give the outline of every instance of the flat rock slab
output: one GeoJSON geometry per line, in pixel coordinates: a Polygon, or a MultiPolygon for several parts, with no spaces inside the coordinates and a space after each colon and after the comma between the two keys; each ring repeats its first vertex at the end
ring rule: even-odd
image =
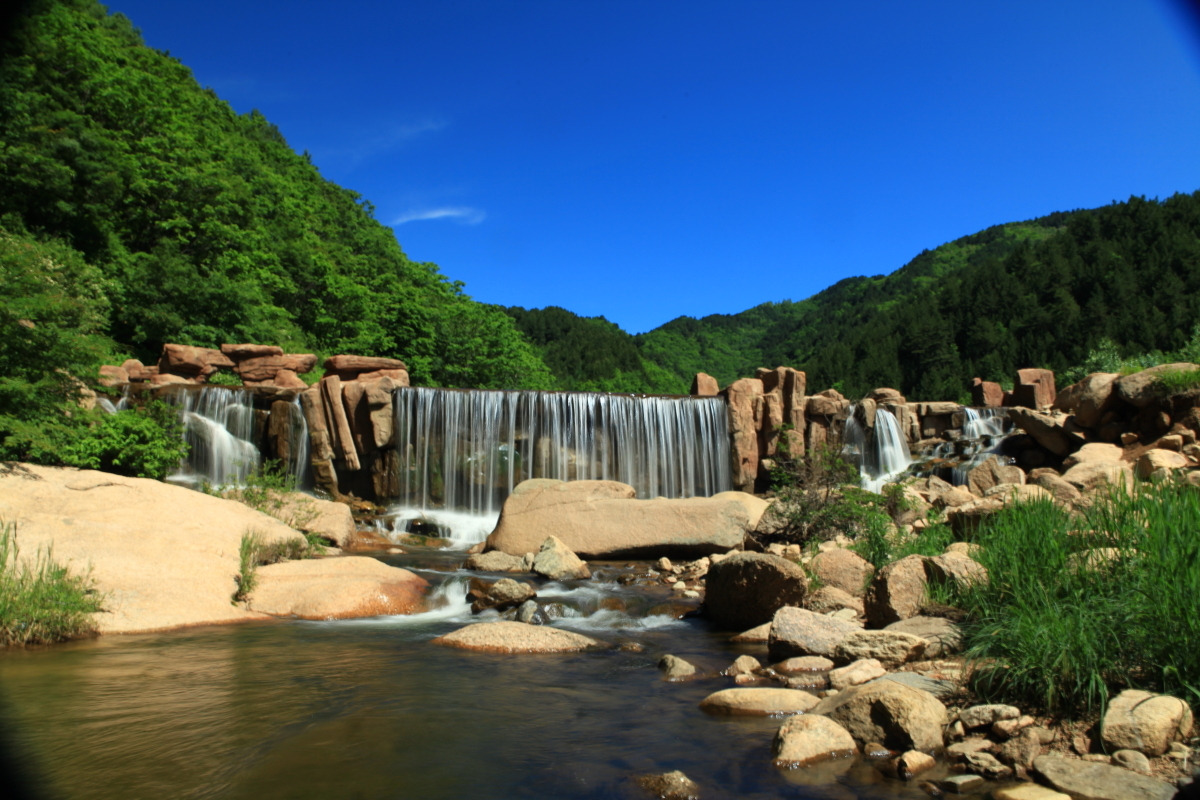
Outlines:
{"type": "Polygon", "coordinates": [[[805,609],[788,606],[778,610],[772,621],[768,644],[771,660],[781,660],[803,655],[833,656],[840,643],[861,629],[852,623],[812,612],[805,609]]]}
{"type": "Polygon", "coordinates": [[[509,653],[549,653],[582,651],[603,644],[583,635],[550,627],[507,621],[498,621],[471,625],[434,639],[433,643],[464,649],[488,652],[509,653]]]}
{"type": "Polygon", "coordinates": [[[350,556],[335,558],[283,562],[258,568],[257,584],[250,596],[249,605],[252,610],[272,615],[314,620],[326,620],[413,613],[424,609],[424,597],[429,587],[428,582],[410,571],[388,565],[371,557],[350,556]]]}
{"type": "Polygon", "coordinates": [[[816,696],[804,691],[795,689],[748,687],[750,688],[733,688],[719,691],[705,698],[700,704],[701,709],[714,714],[767,716],[804,713],[818,704],[819,700],[816,696]]]}
{"type": "Polygon", "coordinates": [[[921,674],[912,672],[896,672],[888,674],[878,679],[892,681],[925,691],[939,698],[947,697],[958,692],[958,686],[955,682],[947,680],[930,678],[921,674]]]}
{"type": "Polygon", "coordinates": [[[1078,800],[1168,800],[1176,795],[1176,787],[1157,779],[1135,773],[1129,770],[1104,764],[1043,754],[1033,761],[1033,770],[1054,789],[1065,793],[1078,800]]]}
{"type": "Polygon", "coordinates": [[[771,623],[767,622],[736,635],[732,637],[730,641],[740,643],[767,643],[769,638],[771,623]]]}

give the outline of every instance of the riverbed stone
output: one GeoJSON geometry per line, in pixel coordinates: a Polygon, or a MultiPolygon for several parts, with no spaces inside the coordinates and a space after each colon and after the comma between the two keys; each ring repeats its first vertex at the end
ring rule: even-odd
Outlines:
{"type": "Polygon", "coordinates": [[[811,672],[825,672],[833,669],[835,665],[833,661],[821,656],[800,656],[786,659],[773,665],[774,670],[781,673],[788,674],[811,672]]]}
{"type": "Polygon", "coordinates": [[[834,548],[817,554],[809,564],[809,568],[825,587],[834,587],[856,597],[862,597],[874,571],[874,566],[854,552],[844,548],[834,548]]]}
{"type": "Polygon", "coordinates": [[[261,567],[256,570],[256,584],[247,603],[252,610],[270,615],[315,620],[344,619],[380,615],[409,614],[424,610],[424,599],[429,587],[429,583],[416,574],[369,557],[350,556],[345,557],[281,562],[261,567]]]}
{"type": "Polygon", "coordinates": [[[586,564],[558,537],[549,536],[542,544],[534,559],[532,567],[533,572],[554,580],[582,579],[591,578],[591,573],[586,564]]]}
{"type": "Polygon", "coordinates": [[[962,756],[962,761],[969,770],[992,780],[1002,780],[1013,776],[1013,769],[999,761],[995,756],[988,752],[979,751],[972,753],[967,753],[962,756]]]}
{"type": "Polygon", "coordinates": [[[913,617],[890,624],[884,630],[910,634],[925,640],[927,644],[923,656],[928,659],[937,659],[957,652],[961,649],[962,637],[958,626],[949,620],[942,617],[922,616],[913,617]]]}
{"type": "Polygon", "coordinates": [[[721,690],[710,695],[700,702],[700,708],[708,713],[749,716],[761,716],[805,713],[820,702],[816,696],[805,691],[787,688],[755,687],[745,687],[721,690]]]}
{"type": "Polygon", "coordinates": [[[697,672],[696,667],[682,658],[669,654],[663,656],[658,663],[663,679],[669,681],[680,681],[694,676],[697,672]]]}
{"type": "Polygon", "coordinates": [[[809,713],[827,716],[847,729],[856,740],[864,742],[878,741],[893,751],[905,751],[913,749],[931,751],[942,746],[942,732],[947,720],[946,709],[938,699],[927,692],[891,681],[878,680],[843,690],[814,706],[809,713]]]}
{"type": "Polygon", "coordinates": [[[983,727],[989,727],[994,723],[1001,720],[1017,719],[1021,716],[1020,709],[1014,706],[1001,704],[981,704],[966,708],[960,712],[959,719],[967,729],[983,727]]]}
{"type": "Polygon", "coordinates": [[[748,655],[742,655],[737,658],[730,667],[727,668],[721,673],[727,676],[731,676],[748,675],[761,670],[762,666],[760,662],[752,656],[748,655]]]}
{"type": "Polygon", "coordinates": [[[768,642],[771,623],[767,622],[736,635],[732,637],[730,641],[740,643],[764,643],[768,642]]]}
{"type": "Polygon", "coordinates": [[[877,572],[865,597],[864,605],[868,623],[873,627],[882,628],[894,622],[916,616],[926,602],[927,578],[924,555],[911,555],[887,565],[877,572]]]}
{"type": "Polygon", "coordinates": [[[910,750],[897,757],[895,764],[897,775],[904,780],[911,780],[919,775],[932,769],[936,766],[936,760],[928,754],[917,750],[910,750]]]}
{"type": "Polygon", "coordinates": [[[516,581],[509,578],[503,578],[490,585],[479,588],[472,588],[468,594],[468,598],[472,600],[472,613],[478,613],[490,609],[500,611],[519,606],[536,596],[536,591],[530,584],[516,581]]]}
{"type": "Polygon", "coordinates": [[[760,553],[745,552],[735,554],[711,566],[707,575],[706,584],[705,613],[717,623],[725,628],[744,629],[770,621],[780,607],[801,605],[807,593],[808,585],[807,575],[800,565],[778,556],[760,553]]]}
{"type": "Polygon", "coordinates": [[[830,686],[834,689],[839,690],[862,684],[883,676],[888,672],[878,659],[859,659],[846,666],[831,670],[828,676],[830,686]]]}
{"type": "Polygon", "coordinates": [[[781,767],[803,767],[822,761],[838,758],[846,758],[857,753],[858,748],[851,734],[843,727],[828,717],[806,714],[789,717],[778,730],[773,742],[775,765],[781,767]]]}
{"type": "Polygon", "coordinates": [[[1176,795],[1176,787],[1160,780],[1106,764],[1066,758],[1057,755],[1047,754],[1034,759],[1033,770],[1049,786],[1074,798],[1087,798],[1091,800],[1168,800],[1176,795]]]}
{"type": "Polygon", "coordinates": [[[499,551],[489,551],[491,552],[473,554],[469,556],[463,566],[464,569],[470,570],[492,572],[519,572],[524,571],[525,564],[523,558],[499,551]]]}
{"type": "Polygon", "coordinates": [[[837,645],[834,656],[838,659],[849,662],[865,659],[878,659],[885,667],[894,668],[904,663],[920,658],[925,650],[927,643],[924,639],[904,632],[884,630],[861,630],[850,635],[837,645]]]}
{"type": "Polygon", "coordinates": [[[641,776],[637,780],[638,785],[661,800],[698,800],[700,796],[699,786],[681,771],[676,770],[668,773],[641,776]]]}
{"type": "Polygon", "coordinates": [[[864,614],[864,605],[861,599],[835,586],[823,586],[806,597],[804,606],[810,610],[819,613],[826,614],[833,611],[848,609],[854,611],[854,617],[864,614]]]}
{"type": "Polygon", "coordinates": [[[1033,783],[1026,783],[1003,787],[993,790],[992,795],[993,800],[1072,800],[1071,796],[1033,783]]]}
{"type": "Polygon", "coordinates": [[[1193,716],[1187,703],[1175,697],[1138,690],[1125,690],[1110,701],[1101,724],[1101,736],[1108,750],[1131,749],[1156,757],[1165,754],[1172,743],[1187,737],[1192,732],[1193,716]]]}
{"type": "Polygon", "coordinates": [[[983,777],[971,774],[962,774],[949,776],[939,781],[937,785],[941,791],[951,794],[966,794],[982,787],[985,781],[983,777]]]}
{"type": "Polygon", "coordinates": [[[836,619],[800,608],[785,606],[777,611],[772,621],[768,645],[771,660],[782,660],[797,656],[813,655],[830,657],[834,655],[839,644],[852,634],[861,630],[858,626],[850,622],[836,619]]]}
{"type": "Polygon", "coordinates": [[[492,622],[472,624],[432,640],[433,643],[463,649],[487,652],[508,653],[539,653],[576,652],[600,645],[600,642],[580,634],[551,627],[530,625],[513,621],[496,621],[492,622]]]}

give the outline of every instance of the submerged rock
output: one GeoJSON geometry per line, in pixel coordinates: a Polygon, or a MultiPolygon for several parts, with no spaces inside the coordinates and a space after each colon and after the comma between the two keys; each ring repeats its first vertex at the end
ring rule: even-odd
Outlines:
{"type": "Polygon", "coordinates": [[[681,771],[674,771],[669,773],[642,776],[637,779],[637,784],[655,796],[664,800],[698,800],[700,796],[699,786],[681,771]]]}
{"type": "Polygon", "coordinates": [[[533,562],[532,568],[534,572],[552,580],[581,579],[591,578],[591,574],[586,564],[565,544],[558,537],[550,536],[542,544],[533,562]]]}
{"type": "Polygon", "coordinates": [[[695,675],[697,671],[696,667],[682,658],[669,654],[663,656],[658,663],[658,667],[663,674],[663,680],[674,681],[684,680],[695,675]]]}
{"type": "Polygon", "coordinates": [[[498,621],[473,624],[432,640],[436,644],[477,651],[506,653],[540,653],[575,652],[602,645],[598,641],[576,633],[545,626],[535,626],[513,621],[498,621]]]}

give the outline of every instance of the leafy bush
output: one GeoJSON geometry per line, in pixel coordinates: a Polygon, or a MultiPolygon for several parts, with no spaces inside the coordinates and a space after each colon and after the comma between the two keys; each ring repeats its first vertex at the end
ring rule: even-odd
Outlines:
{"type": "Polygon", "coordinates": [[[235,374],[224,372],[218,372],[208,377],[206,384],[218,386],[242,386],[243,382],[241,378],[235,374]]]}
{"type": "Polygon", "coordinates": [[[59,454],[62,464],[160,480],[176,469],[188,451],[176,409],[156,400],[144,406],[112,414],[102,414],[94,424],[77,431],[70,441],[64,442],[59,454]]]}
{"type": "Polygon", "coordinates": [[[95,628],[88,614],[101,611],[101,598],[93,589],[90,579],[70,573],[68,568],[54,561],[51,550],[39,550],[34,560],[18,561],[17,529],[14,523],[0,523],[0,645],[48,643],[62,641],[91,633],[95,628]]]}
{"type": "Polygon", "coordinates": [[[1193,390],[1200,386],[1200,369],[1194,368],[1177,368],[1165,370],[1157,376],[1155,388],[1160,395],[1164,397],[1193,390]]]}
{"type": "Polygon", "coordinates": [[[984,522],[975,540],[983,547],[977,558],[989,571],[989,581],[965,592],[958,600],[970,616],[964,630],[968,656],[990,667],[979,671],[975,688],[986,696],[1034,703],[1048,711],[1072,714],[1102,708],[1113,690],[1136,687],[1200,697],[1200,617],[1194,611],[1200,589],[1200,491],[1178,481],[1139,485],[1130,495],[1119,489],[1074,517],[1046,500],[1015,505],[984,522]]]}

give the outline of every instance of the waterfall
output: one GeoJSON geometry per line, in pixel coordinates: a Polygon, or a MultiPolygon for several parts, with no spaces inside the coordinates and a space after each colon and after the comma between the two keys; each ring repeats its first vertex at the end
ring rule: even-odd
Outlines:
{"type": "Polygon", "coordinates": [[[978,409],[964,408],[963,439],[967,441],[958,449],[967,458],[951,469],[951,482],[955,485],[967,485],[970,471],[1000,451],[1000,440],[1007,435],[1010,425],[1006,410],[989,408],[978,409]]]}
{"type": "Polygon", "coordinates": [[[216,386],[202,386],[173,393],[168,398],[180,406],[180,418],[184,425],[184,437],[189,445],[189,453],[171,480],[186,483],[207,483],[215,487],[240,484],[257,468],[260,460],[259,448],[253,443],[255,422],[252,394],[248,391],[216,386]]]}
{"type": "Polygon", "coordinates": [[[290,458],[287,468],[295,480],[295,490],[300,491],[309,491],[313,485],[312,467],[309,455],[310,445],[307,422],[301,405],[299,394],[293,399],[290,411],[290,458]]]}
{"type": "Polygon", "coordinates": [[[873,429],[868,430],[855,415],[856,407],[851,407],[844,435],[844,451],[855,458],[859,467],[862,488],[878,493],[884,484],[894,480],[907,471],[911,463],[911,456],[905,437],[895,416],[885,408],[876,409],[873,429]]]}
{"type": "Polygon", "coordinates": [[[725,403],[718,398],[654,397],[584,393],[468,391],[405,387],[396,391],[395,406],[399,476],[401,519],[421,517],[453,529],[455,539],[480,541],[490,531],[504,501],[517,483],[529,478],[616,480],[634,486],[639,498],[708,496],[731,488],[730,460],[725,403]]]}
{"type": "Polygon", "coordinates": [[[979,410],[968,407],[964,409],[965,417],[963,427],[963,436],[967,439],[981,439],[985,437],[999,437],[1004,435],[1008,426],[1008,420],[1007,413],[1002,409],[987,408],[979,410]]]}

